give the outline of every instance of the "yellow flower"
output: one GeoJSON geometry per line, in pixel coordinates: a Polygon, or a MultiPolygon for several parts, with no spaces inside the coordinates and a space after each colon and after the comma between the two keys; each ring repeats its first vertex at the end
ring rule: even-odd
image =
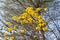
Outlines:
{"type": "Polygon", "coordinates": [[[47,23],[44,23],[40,24],[44,27],[46,24],[47,23]]]}
{"type": "Polygon", "coordinates": [[[5,34],[4,32],[3,36],[7,36],[6,32],[5,34]]]}
{"type": "Polygon", "coordinates": [[[16,30],[17,24],[16,26],[15,24],[13,29],[16,30]]]}
{"type": "Polygon", "coordinates": [[[42,27],[41,23],[40,23],[36,26],[41,27],[42,27]]]}
{"type": "Polygon", "coordinates": [[[18,19],[15,21],[18,23],[20,23],[20,20],[18,19]]]}
{"type": "Polygon", "coordinates": [[[45,11],[48,11],[48,8],[44,8],[45,11]]]}
{"type": "Polygon", "coordinates": [[[14,37],[12,36],[11,35],[10,40],[14,40],[14,37]]]}
{"type": "Polygon", "coordinates": [[[19,16],[18,18],[20,21],[21,17],[21,16],[19,16]]]}
{"type": "Polygon", "coordinates": [[[42,19],[42,16],[41,15],[36,18],[41,19],[42,19]]]}
{"type": "Polygon", "coordinates": [[[29,15],[26,17],[27,20],[32,17],[29,15]]]}
{"type": "Polygon", "coordinates": [[[24,18],[23,23],[27,23],[29,22],[25,19],[24,18]]]}
{"type": "Polygon", "coordinates": [[[37,38],[37,36],[35,35],[32,37],[37,38]]]}
{"type": "Polygon", "coordinates": [[[31,23],[34,21],[32,20],[34,19],[30,18],[27,20],[31,23]]]}
{"type": "Polygon", "coordinates": [[[22,19],[25,19],[25,16],[21,16],[22,19]]]}
{"type": "Polygon", "coordinates": [[[15,22],[18,18],[17,16],[13,16],[12,18],[15,22]]]}
{"type": "Polygon", "coordinates": [[[41,19],[39,20],[38,18],[37,23],[40,23],[44,21],[41,19]]]}
{"type": "Polygon", "coordinates": [[[42,10],[42,8],[38,7],[40,8],[36,8],[36,12],[38,12],[42,10]]]}
{"type": "Polygon", "coordinates": [[[46,21],[44,20],[43,21],[46,25],[46,21]]]}
{"type": "Polygon", "coordinates": [[[42,27],[46,26],[46,22],[43,21],[43,20],[39,20],[37,21],[38,25],[36,26],[42,27]]]}
{"type": "Polygon", "coordinates": [[[43,24],[45,23],[40,24],[42,25],[42,27],[46,26],[43,24]]]}
{"type": "Polygon", "coordinates": [[[32,7],[28,7],[27,9],[26,7],[26,11],[27,13],[32,15],[34,12],[33,8],[32,7]]]}
{"type": "Polygon", "coordinates": [[[8,29],[8,32],[12,32],[13,28],[12,27],[8,27],[7,31],[8,29]]]}
{"type": "Polygon", "coordinates": [[[42,29],[40,27],[36,27],[36,31],[37,29],[38,31],[42,29]]]}
{"type": "Polygon", "coordinates": [[[27,9],[26,7],[26,12],[34,9],[32,7],[28,7],[27,9]]]}
{"type": "Polygon", "coordinates": [[[19,16],[18,17],[14,16],[11,18],[13,19],[17,22],[20,23],[21,21],[21,19],[27,19],[25,18],[29,15],[26,13],[24,13],[19,16]]]}
{"type": "Polygon", "coordinates": [[[25,12],[21,14],[21,18],[22,16],[27,17],[29,15],[25,12]]]}
{"type": "Polygon", "coordinates": [[[47,31],[48,29],[45,27],[42,28],[43,31],[47,31]]]}
{"type": "Polygon", "coordinates": [[[29,15],[26,13],[24,13],[20,15],[18,19],[22,19],[20,18],[25,19],[27,19],[25,18],[29,15]]]}
{"type": "Polygon", "coordinates": [[[23,34],[27,31],[23,29],[24,30],[21,30],[22,35],[23,34]]]}
{"type": "Polygon", "coordinates": [[[38,13],[34,13],[34,16],[32,17],[38,18],[38,13]]]}
{"type": "Polygon", "coordinates": [[[17,16],[13,16],[12,19],[17,22],[21,22],[20,21],[17,16]]]}
{"type": "Polygon", "coordinates": [[[11,25],[12,23],[11,22],[7,22],[7,25],[11,25]]]}
{"type": "Polygon", "coordinates": [[[30,15],[34,16],[34,14],[35,14],[33,10],[32,12],[31,10],[30,15]]]}

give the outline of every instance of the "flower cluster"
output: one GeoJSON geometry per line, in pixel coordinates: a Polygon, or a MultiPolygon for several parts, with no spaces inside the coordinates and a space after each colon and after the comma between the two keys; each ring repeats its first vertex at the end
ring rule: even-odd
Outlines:
{"type": "MultiPolygon", "coordinates": [[[[32,30],[39,31],[43,31],[43,32],[47,31],[46,25],[46,21],[42,19],[42,16],[37,13],[42,10],[42,8],[38,7],[40,8],[33,9],[32,7],[27,7],[29,8],[26,8],[25,12],[24,12],[18,16],[12,16],[12,20],[15,21],[15,22],[21,24],[19,25],[23,25],[28,24],[26,25],[31,24],[33,25],[30,27],[34,29],[32,30]]],[[[13,27],[11,22],[7,22],[8,27],[7,30],[7,31],[11,33],[12,31],[17,29],[17,25],[13,25],[13,27]]],[[[27,30],[28,29],[22,28],[24,29],[20,29],[20,33],[23,34],[25,34],[27,30]]],[[[11,35],[10,40],[14,40],[14,37],[12,36],[11,35]]],[[[38,36],[35,35],[32,37],[36,38],[38,36]]],[[[49,9],[45,8],[44,9],[46,11],[49,9]]],[[[4,33],[4,36],[6,36],[8,35],[4,33]]],[[[6,37],[3,39],[6,40],[6,37]]],[[[28,26],[26,27],[30,29],[28,26]]]]}
{"type": "MultiPolygon", "coordinates": [[[[2,35],[4,36],[4,40],[7,40],[7,37],[5,37],[9,35],[5,33],[2,35]]],[[[10,40],[14,40],[14,36],[10,36],[10,40]]]]}
{"type": "Polygon", "coordinates": [[[9,32],[13,32],[11,31],[16,30],[17,25],[14,25],[12,28],[12,23],[11,22],[7,22],[8,27],[7,30],[9,32]]]}
{"type": "MultiPolygon", "coordinates": [[[[18,23],[25,24],[31,23],[30,24],[36,23],[36,28],[35,26],[36,30],[40,31],[39,30],[47,31],[46,30],[48,29],[44,26],[46,26],[46,21],[43,20],[41,15],[40,15],[37,13],[43,9],[41,8],[36,8],[36,10],[35,10],[31,7],[26,8],[26,11],[19,16],[17,17],[18,16],[13,16],[12,19],[18,23]]],[[[47,9],[48,8],[44,8],[45,12],[47,9]]]]}

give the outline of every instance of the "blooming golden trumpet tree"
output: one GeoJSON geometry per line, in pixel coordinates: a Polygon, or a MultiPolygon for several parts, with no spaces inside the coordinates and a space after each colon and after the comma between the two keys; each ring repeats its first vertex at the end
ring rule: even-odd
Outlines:
{"type": "Polygon", "coordinates": [[[2,30],[4,30],[5,32],[2,31],[1,33],[3,37],[2,38],[4,38],[4,40],[46,40],[44,39],[44,32],[46,32],[48,29],[46,28],[46,25],[47,25],[46,21],[43,19],[44,14],[46,13],[47,14],[46,12],[48,11],[48,3],[54,0],[0,0],[1,3],[0,3],[2,6],[0,7],[0,9],[2,9],[0,10],[1,11],[0,16],[2,16],[3,18],[0,18],[1,20],[0,21],[2,22],[3,26],[2,30]],[[3,15],[2,13],[4,13],[3,15]],[[2,4],[1,3],[2,3],[2,4]],[[47,7],[47,8],[46,8],[47,7]],[[2,11],[1,10],[2,10],[2,11]],[[7,21],[7,22],[6,22],[7,21]]]}
{"type": "MultiPolygon", "coordinates": [[[[42,8],[38,7],[40,8],[33,9],[33,7],[27,7],[25,11],[21,14],[17,16],[12,16],[12,20],[17,23],[22,27],[17,31],[17,27],[19,27],[17,24],[12,26],[12,23],[10,22],[5,23],[9,26],[7,28],[8,32],[12,33],[13,29],[14,30],[18,33],[16,34],[22,35],[26,35],[28,30],[28,32],[32,32],[33,35],[29,35],[30,39],[36,40],[34,39],[39,40],[38,35],[36,35],[36,32],[41,31],[43,34],[44,37],[44,32],[48,30],[46,27],[47,24],[45,20],[43,20],[41,15],[38,14],[38,12],[42,10],[42,8]],[[31,37],[32,37],[32,38],[31,39],[31,37]]],[[[10,40],[15,40],[13,39],[17,36],[12,36],[14,35],[10,36],[10,40]]],[[[4,40],[6,40],[7,33],[6,35],[4,32],[4,40]]],[[[49,9],[45,8],[44,9],[46,11],[49,9]]],[[[25,40],[25,39],[24,38],[24,40],[25,40]]],[[[44,40],[44,39],[43,38],[43,40],[44,40]]]]}
{"type": "MultiPolygon", "coordinates": [[[[18,16],[14,16],[11,18],[18,23],[21,23],[21,25],[27,24],[31,24],[34,25],[35,23],[35,27],[34,28],[39,31],[40,30],[46,31],[48,29],[44,26],[46,26],[46,21],[42,19],[42,16],[38,14],[38,10],[39,11],[43,8],[36,8],[36,10],[32,10],[34,9],[32,7],[28,7],[27,9],[26,7],[26,11],[17,17],[18,16]],[[16,19],[17,20],[15,20],[15,19],[16,19]]],[[[46,8],[45,10],[47,10],[46,8]]]]}

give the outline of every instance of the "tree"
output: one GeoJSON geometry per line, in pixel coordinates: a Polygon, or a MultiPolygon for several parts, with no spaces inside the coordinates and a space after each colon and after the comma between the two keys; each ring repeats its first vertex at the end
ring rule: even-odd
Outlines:
{"type": "MultiPolygon", "coordinates": [[[[24,26],[24,25],[20,25],[20,24],[23,24],[25,22],[27,23],[28,21],[24,20],[21,18],[21,15],[24,15],[22,17],[25,18],[25,16],[28,16],[29,17],[30,16],[31,18],[29,18],[29,22],[34,20],[33,19],[35,20],[35,18],[32,17],[35,15],[35,14],[33,15],[33,12],[35,13],[35,9],[36,9],[36,15],[42,15],[42,13],[48,11],[47,5],[48,3],[47,2],[50,2],[50,0],[48,1],[48,0],[7,0],[6,2],[7,2],[5,7],[2,8],[5,9],[5,10],[10,11],[8,13],[6,12],[6,16],[4,16],[5,18],[4,19],[9,22],[6,23],[7,27],[6,27],[9,32],[12,33],[11,35],[7,35],[7,36],[14,36],[14,37],[12,37],[12,39],[16,36],[16,40],[18,40],[21,37],[17,38],[18,37],[18,35],[21,35],[22,36],[22,39],[21,40],[26,39],[27,40],[25,37],[28,37],[29,39],[36,40],[34,38],[38,39],[39,40],[39,33],[40,31],[37,31],[36,35],[33,32],[35,32],[36,30],[34,29],[35,27],[30,27],[31,26],[33,25],[33,26],[36,26],[36,24],[34,24],[34,25],[29,23],[24,26]],[[28,14],[27,15],[25,9],[29,7],[32,7],[34,11],[33,11],[32,14],[33,16],[30,15],[28,16],[28,14]],[[12,5],[15,5],[15,4],[19,6],[17,8],[14,8],[14,6],[11,7],[11,5],[9,5],[10,4],[10,1],[12,5]],[[20,20],[18,20],[18,17],[20,17],[22,21],[23,20],[23,23],[20,22],[20,20]],[[17,33],[13,33],[15,31],[11,32],[12,30],[15,30],[17,33]],[[32,36],[29,34],[28,33],[30,33],[32,31],[32,33],[31,34],[33,34],[32,36]],[[27,31],[27,34],[23,34],[23,33],[25,33],[25,31],[27,31]],[[24,27],[28,25],[29,27],[24,27]],[[19,32],[22,32],[22,34],[20,34],[19,32]],[[16,26],[18,26],[17,29],[16,29],[16,26]],[[21,29],[24,29],[24,30],[21,30],[21,29]],[[13,20],[11,18],[13,18],[13,20]],[[38,37],[36,38],[36,36],[38,37]],[[12,26],[12,29],[11,26],[12,26]],[[28,36],[25,35],[28,35],[28,36]],[[20,8],[20,7],[22,7],[20,8]],[[13,23],[11,24],[11,23],[13,23]],[[28,29],[28,28],[30,28],[28,29]],[[30,31],[30,30],[32,30],[30,31]],[[33,38],[33,37],[35,37],[33,38]],[[9,4],[8,3],[9,3],[9,4]],[[7,10],[8,9],[8,10],[7,10]],[[19,23],[18,22],[19,22],[19,23]],[[8,25],[7,24],[8,24],[8,25]],[[20,27],[21,26],[21,27],[20,27]],[[15,30],[16,29],[16,30],[15,30]]],[[[39,27],[36,27],[37,30],[40,30],[40,28],[39,27]]],[[[43,32],[42,32],[42,35],[44,36],[43,32]]],[[[44,38],[42,38],[41,40],[44,40],[44,38]]],[[[27,13],[31,13],[28,11],[27,13]]],[[[31,9],[28,9],[31,10],[31,9]]],[[[44,30],[46,30],[44,29],[44,30]]],[[[42,21],[42,20],[41,20],[42,21]]],[[[34,23],[34,22],[33,22],[34,23]]]]}

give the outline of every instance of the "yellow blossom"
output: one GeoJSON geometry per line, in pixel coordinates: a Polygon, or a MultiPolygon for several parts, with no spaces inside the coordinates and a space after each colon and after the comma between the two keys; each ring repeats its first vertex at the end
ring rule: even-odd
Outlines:
{"type": "Polygon", "coordinates": [[[41,15],[36,18],[41,19],[42,19],[42,16],[41,15]]]}
{"type": "Polygon", "coordinates": [[[12,36],[11,35],[10,40],[14,40],[14,37],[12,36]]]}
{"type": "Polygon", "coordinates": [[[18,18],[17,16],[13,16],[12,18],[15,22],[18,18]]]}
{"type": "Polygon", "coordinates": [[[12,23],[11,22],[7,22],[7,25],[11,25],[12,23]]]}
{"type": "Polygon", "coordinates": [[[24,19],[25,17],[26,16],[22,16],[20,17],[24,19]]]}
{"type": "Polygon", "coordinates": [[[13,29],[16,30],[17,24],[16,26],[15,24],[13,29]]]}
{"type": "Polygon", "coordinates": [[[22,13],[24,14],[20,14],[22,15],[17,18],[19,19],[27,19],[25,18],[29,15],[26,13],[22,13]]]}
{"type": "Polygon", "coordinates": [[[44,27],[46,24],[47,23],[44,23],[40,24],[44,27]]]}
{"type": "Polygon", "coordinates": [[[44,8],[45,11],[48,11],[48,8],[44,8]]]}
{"type": "Polygon", "coordinates": [[[8,27],[7,31],[8,29],[8,32],[12,32],[13,28],[12,27],[8,27]]]}
{"type": "Polygon", "coordinates": [[[20,23],[20,20],[18,19],[15,21],[18,23],[20,23]]]}
{"type": "Polygon", "coordinates": [[[21,17],[21,16],[19,16],[18,18],[20,21],[21,17]]]}
{"type": "Polygon", "coordinates": [[[4,32],[3,36],[7,36],[6,32],[5,34],[4,32]]]}
{"type": "MultiPolygon", "coordinates": [[[[46,22],[42,19],[42,16],[37,13],[43,9],[39,7],[40,8],[36,8],[36,10],[33,10],[33,7],[29,7],[25,9],[27,10],[21,14],[17,17],[18,16],[14,16],[11,18],[17,22],[22,23],[20,24],[30,23],[31,24],[32,23],[34,25],[36,23],[35,27],[36,26],[38,27],[34,28],[39,31],[40,30],[42,29],[44,31],[47,29],[42,27],[46,26],[46,22]],[[35,19],[36,20],[34,20],[34,19],[35,19]],[[33,23],[34,21],[34,24],[33,23]]],[[[10,32],[14,29],[15,30],[16,30],[16,26],[15,25],[13,29],[11,28],[9,26],[8,31],[10,32]]],[[[19,31],[21,31],[21,33],[25,33],[26,31],[24,29],[19,31]]],[[[45,11],[49,9],[45,8],[44,8],[45,11]]],[[[35,35],[34,37],[36,37],[35,35]]]]}
{"type": "Polygon", "coordinates": [[[45,27],[42,28],[43,31],[47,31],[48,29],[45,27]]]}
{"type": "Polygon", "coordinates": [[[42,25],[42,27],[46,26],[43,24],[45,23],[40,24],[42,25]]]}
{"type": "Polygon", "coordinates": [[[26,11],[27,13],[32,15],[34,12],[33,8],[32,7],[28,7],[27,9],[26,7],[26,11]]]}
{"type": "Polygon", "coordinates": [[[35,13],[33,17],[38,18],[38,13],[35,13]]]}
{"type": "Polygon", "coordinates": [[[39,21],[39,19],[35,22],[40,23],[44,20],[40,19],[39,21]]]}
{"type": "Polygon", "coordinates": [[[30,18],[27,20],[31,23],[34,21],[32,20],[34,19],[30,18]]]}
{"type": "Polygon", "coordinates": [[[28,19],[32,17],[29,15],[25,18],[28,19]]]}
{"type": "Polygon", "coordinates": [[[30,15],[33,16],[35,16],[33,15],[35,14],[33,10],[31,13],[30,11],[30,15]]]}
{"type": "Polygon", "coordinates": [[[40,23],[36,26],[41,27],[42,27],[42,25],[40,23]]]}
{"type": "Polygon", "coordinates": [[[27,9],[26,7],[26,12],[34,9],[32,7],[28,7],[27,9]]]}
{"type": "Polygon", "coordinates": [[[46,22],[44,20],[41,22],[42,26],[45,26],[46,24],[46,22]]]}
{"type": "Polygon", "coordinates": [[[23,34],[27,31],[23,29],[21,31],[22,35],[23,34]]]}
{"type": "Polygon", "coordinates": [[[25,12],[21,14],[21,17],[24,17],[22,16],[26,17],[29,15],[25,12]]]}
{"type": "Polygon", "coordinates": [[[40,27],[36,27],[36,31],[37,29],[38,31],[42,29],[40,27]]]}
{"type": "Polygon", "coordinates": [[[42,8],[38,7],[40,8],[36,8],[36,12],[38,12],[42,10],[42,8]]]}
{"type": "Polygon", "coordinates": [[[37,36],[35,35],[32,37],[37,38],[37,36]]]}
{"type": "Polygon", "coordinates": [[[24,18],[23,23],[27,23],[29,22],[25,19],[24,18]]]}

